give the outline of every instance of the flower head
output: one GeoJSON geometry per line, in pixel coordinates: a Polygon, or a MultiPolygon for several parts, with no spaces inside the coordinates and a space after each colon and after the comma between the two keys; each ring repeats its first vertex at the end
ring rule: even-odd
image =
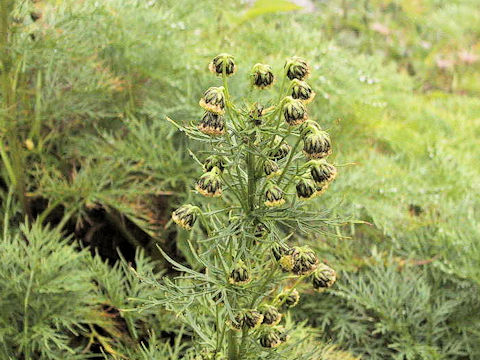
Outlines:
{"type": "Polygon", "coordinates": [[[209,197],[216,197],[221,196],[222,192],[222,182],[220,176],[221,170],[217,167],[213,167],[211,171],[207,172],[201,176],[196,185],[196,190],[203,195],[209,197]]]}
{"type": "Polygon", "coordinates": [[[198,207],[188,204],[186,204],[175,210],[172,214],[172,220],[177,224],[186,230],[190,230],[196,221],[198,211],[199,211],[198,207]]]}
{"type": "Polygon", "coordinates": [[[283,196],[283,191],[276,185],[272,183],[270,183],[267,187],[265,193],[265,205],[269,207],[274,207],[283,205],[285,202],[285,200],[283,196]]]}
{"type": "Polygon", "coordinates": [[[320,131],[316,130],[318,131],[313,131],[305,135],[303,139],[304,143],[303,151],[305,155],[309,158],[324,158],[331,154],[332,150],[331,147],[331,143],[329,135],[324,131],[320,131]]]}
{"type": "Polygon", "coordinates": [[[264,174],[265,174],[267,178],[272,178],[272,177],[280,175],[282,171],[281,170],[276,162],[272,160],[268,159],[266,161],[265,159],[263,166],[264,174]]]}
{"type": "Polygon", "coordinates": [[[285,66],[287,77],[291,80],[296,79],[300,80],[304,80],[310,74],[310,70],[308,65],[305,60],[299,57],[295,56],[287,59],[285,66]]]}
{"type": "Polygon", "coordinates": [[[287,254],[291,251],[291,248],[284,244],[275,242],[272,246],[271,251],[272,249],[272,254],[277,262],[278,261],[282,258],[281,257],[287,254]]]}
{"type": "Polygon", "coordinates": [[[310,199],[314,197],[316,193],[316,186],[313,180],[301,177],[296,185],[296,190],[298,198],[304,200],[310,199]]]}
{"type": "Polygon", "coordinates": [[[315,93],[312,89],[306,82],[296,79],[295,78],[292,82],[292,92],[291,94],[292,98],[304,101],[307,104],[311,102],[314,98],[315,97],[315,93]]]}
{"type": "Polygon", "coordinates": [[[243,323],[246,328],[251,329],[255,329],[259,327],[262,324],[264,317],[260,312],[254,309],[250,310],[246,310],[244,314],[244,318],[243,323]]]}
{"type": "Polygon", "coordinates": [[[260,345],[265,348],[274,348],[282,344],[282,341],[280,337],[281,333],[275,329],[273,328],[265,328],[262,332],[259,339],[260,345]]]}
{"type": "Polygon", "coordinates": [[[277,308],[271,305],[270,305],[265,304],[260,306],[258,310],[263,316],[263,320],[262,324],[265,325],[270,326],[274,326],[278,324],[281,320],[282,319],[282,315],[277,309],[277,308]]]}
{"type": "Polygon", "coordinates": [[[336,271],[331,268],[325,264],[321,263],[315,271],[312,276],[312,282],[314,289],[318,291],[322,291],[327,288],[331,287],[336,281],[336,271]]]}
{"type": "Polygon", "coordinates": [[[253,66],[251,75],[252,79],[252,84],[257,87],[261,89],[267,88],[273,84],[275,78],[270,66],[268,65],[258,63],[253,66]]]}
{"type": "Polygon", "coordinates": [[[288,289],[276,296],[276,303],[287,308],[288,309],[293,307],[297,305],[299,301],[300,297],[299,293],[296,289],[290,290],[292,289],[288,289]]]}
{"type": "Polygon", "coordinates": [[[273,149],[269,151],[268,156],[277,161],[278,161],[286,157],[290,151],[291,150],[291,146],[287,143],[283,141],[282,140],[281,138],[277,136],[274,143],[274,147],[273,149]]]}
{"type": "Polygon", "coordinates": [[[336,178],[337,172],[336,167],[328,163],[324,158],[319,160],[312,160],[307,163],[310,169],[310,173],[312,178],[316,183],[317,187],[322,186],[331,182],[336,178]]]}
{"type": "Polygon", "coordinates": [[[296,275],[305,275],[310,273],[316,269],[318,263],[318,259],[314,251],[308,247],[294,247],[294,251],[292,256],[293,258],[293,266],[291,271],[296,275]]]}
{"type": "Polygon", "coordinates": [[[230,284],[239,285],[243,285],[248,284],[251,280],[250,274],[248,269],[242,260],[239,260],[232,271],[228,280],[230,284]]]}
{"type": "Polygon", "coordinates": [[[198,128],[202,133],[213,136],[217,136],[225,133],[225,124],[223,116],[213,112],[206,111],[203,116],[199,125],[198,124],[198,128]]]}
{"type": "Polygon", "coordinates": [[[225,111],[225,96],[223,87],[211,87],[205,91],[204,95],[199,102],[200,106],[209,112],[212,112],[221,115],[223,115],[225,111]]]}
{"type": "Polygon", "coordinates": [[[213,58],[209,65],[209,70],[213,73],[217,75],[222,75],[224,70],[227,77],[235,73],[236,67],[233,56],[225,53],[222,53],[213,58]]]}
{"type": "Polygon", "coordinates": [[[308,116],[306,108],[303,102],[288,95],[284,100],[282,111],[283,111],[284,118],[287,123],[292,126],[298,125],[303,123],[307,120],[308,116]]]}
{"type": "Polygon", "coordinates": [[[264,110],[263,106],[257,103],[255,103],[252,108],[249,112],[249,117],[250,121],[254,123],[257,127],[258,126],[262,124],[262,118],[264,114],[264,110]]]}
{"type": "Polygon", "coordinates": [[[225,167],[225,159],[219,156],[215,155],[211,155],[204,160],[203,166],[206,172],[212,171],[211,170],[215,167],[216,167],[222,172],[224,171],[225,167]]]}

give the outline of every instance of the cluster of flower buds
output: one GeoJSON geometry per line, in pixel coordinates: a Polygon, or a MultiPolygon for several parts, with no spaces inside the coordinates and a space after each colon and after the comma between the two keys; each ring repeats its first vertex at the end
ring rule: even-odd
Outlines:
{"type": "Polygon", "coordinates": [[[254,309],[247,309],[242,311],[235,315],[235,321],[229,321],[229,326],[234,330],[248,329],[249,330],[257,329],[262,323],[264,318],[262,314],[258,311],[254,309]]]}

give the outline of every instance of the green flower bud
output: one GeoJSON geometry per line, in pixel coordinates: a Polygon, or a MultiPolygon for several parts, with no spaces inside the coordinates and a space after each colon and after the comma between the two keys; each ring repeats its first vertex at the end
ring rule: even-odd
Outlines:
{"type": "Polygon", "coordinates": [[[279,176],[281,173],[282,172],[278,165],[275,161],[268,159],[266,160],[265,160],[263,165],[264,173],[265,174],[267,178],[271,178],[275,176],[279,176]]]}
{"type": "Polygon", "coordinates": [[[263,106],[257,103],[253,105],[253,107],[249,112],[249,120],[255,124],[257,126],[261,125],[262,123],[262,118],[264,113],[263,106]]]}
{"type": "Polygon", "coordinates": [[[259,223],[255,228],[254,235],[256,238],[262,238],[266,236],[268,234],[269,230],[263,223],[259,223]]]}
{"type": "Polygon", "coordinates": [[[225,133],[225,124],[223,116],[212,112],[206,111],[203,116],[199,125],[198,124],[198,129],[203,133],[212,136],[216,136],[221,135],[225,133]]]}
{"type": "Polygon", "coordinates": [[[337,175],[337,171],[335,167],[327,162],[324,158],[320,160],[310,160],[307,164],[310,168],[310,172],[312,179],[316,182],[317,187],[325,185],[333,181],[337,175]]]}
{"type": "Polygon", "coordinates": [[[288,309],[294,307],[298,304],[300,297],[299,293],[296,289],[290,290],[292,289],[289,289],[285,291],[276,296],[276,303],[288,309]]]}
{"type": "Polygon", "coordinates": [[[226,359],[224,355],[220,352],[218,352],[216,353],[206,349],[204,349],[195,355],[194,360],[224,360],[226,359]]]}
{"type": "Polygon", "coordinates": [[[272,246],[271,251],[272,249],[272,253],[276,261],[279,261],[283,255],[284,256],[293,250],[286,245],[281,243],[277,243],[275,242],[272,246]]]}
{"type": "Polygon", "coordinates": [[[283,327],[279,326],[275,326],[273,327],[267,327],[263,329],[260,335],[259,341],[262,347],[269,348],[274,348],[289,340],[289,336],[283,327]]]}
{"type": "Polygon", "coordinates": [[[220,177],[221,170],[217,167],[213,167],[211,171],[207,172],[201,176],[196,185],[196,190],[201,194],[208,197],[216,197],[221,196],[222,192],[222,183],[220,177]]]}
{"type": "Polygon", "coordinates": [[[212,112],[221,115],[223,115],[225,111],[225,96],[223,87],[211,87],[205,91],[204,95],[201,99],[199,103],[200,106],[209,112],[212,112]]]}
{"type": "Polygon", "coordinates": [[[313,132],[319,131],[323,131],[322,130],[321,126],[315,121],[310,119],[308,120],[302,124],[301,128],[301,132],[302,136],[305,136],[313,132]]]}
{"type": "Polygon", "coordinates": [[[308,116],[306,108],[304,104],[301,100],[297,100],[289,96],[285,98],[282,109],[285,121],[291,126],[299,125],[303,123],[307,120],[308,116]]]}
{"type": "Polygon", "coordinates": [[[308,134],[303,138],[304,144],[303,151],[307,158],[323,158],[331,154],[332,150],[331,147],[331,143],[329,135],[324,131],[314,131],[308,134]]]}
{"type": "Polygon", "coordinates": [[[306,104],[310,103],[314,98],[315,97],[315,93],[312,89],[306,82],[296,79],[295,78],[292,82],[292,92],[291,94],[292,98],[297,99],[302,101],[306,104]]]}
{"type": "Polygon", "coordinates": [[[259,311],[263,316],[263,320],[262,324],[265,325],[270,326],[274,326],[278,324],[281,320],[282,319],[282,315],[277,309],[277,308],[271,305],[266,305],[266,304],[259,307],[259,311]]]}
{"type": "Polygon", "coordinates": [[[243,323],[245,328],[250,329],[255,329],[259,327],[262,324],[264,317],[259,311],[255,310],[246,310],[244,314],[244,318],[243,323]]]}
{"type": "Polygon", "coordinates": [[[283,252],[278,261],[279,266],[281,267],[282,271],[286,272],[290,272],[293,268],[294,264],[294,256],[296,251],[295,248],[289,248],[283,252]]]}
{"type": "Polygon", "coordinates": [[[265,196],[266,200],[265,200],[264,204],[269,207],[274,207],[283,205],[285,202],[285,200],[283,196],[283,192],[279,187],[272,183],[270,183],[267,187],[267,188],[265,192],[265,196]]]}
{"type": "Polygon", "coordinates": [[[205,171],[207,172],[211,171],[214,167],[216,167],[222,172],[224,171],[225,167],[225,159],[219,156],[214,155],[207,157],[207,158],[204,162],[203,166],[205,171]]]}
{"type": "Polygon", "coordinates": [[[243,285],[248,284],[251,280],[250,274],[248,269],[242,260],[239,260],[232,271],[228,280],[230,284],[239,285],[243,285]]]}
{"type": "Polygon", "coordinates": [[[280,338],[281,333],[277,330],[273,328],[265,328],[262,332],[259,339],[260,345],[265,348],[274,348],[282,344],[282,342],[280,338]]]}
{"type": "Polygon", "coordinates": [[[188,204],[186,204],[175,210],[172,214],[172,220],[177,224],[186,230],[190,230],[196,221],[197,217],[197,214],[199,211],[198,207],[188,204]]]}
{"type": "Polygon", "coordinates": [[[275,79],[272,71],[270,65],[260,64],[258,63],[253,66],[251,75],[252,79],[252,84],[257,87],[261,89],[267,88],[273,84],[275,79]]]}
{"type": "Polygon", "coordinates": [[[292,272],[296,275],[305,275],[310,273],[316,269],[318,263],[318,259],[314,251],[307,247],[294,247],[294,251],[292,256],[293,258],[293,263],[292,272]]]}
{"type": "Polygon", "coordinates": [[[313,180],[304,178],[300,178],[296,186],[296,190],[298,198],[302,200],[305,200],[313,198],[316,194],[316,186],[313,180]]]}
{"type": "Polygon", "coordinates": [[[291,146],[287,143],[286,142],[282,142],[281,138],[277,136],[274,143],[274,147],[270,152],[269,150],[268,156],[272,158],[277,161],[278,161],[284,158],[288,155],[291,150],[291,146]]]}
{"type": "Polygon", "coordinates": [[[234,317],[234,321],[228,320],[227,324],[232,330],[239,331],[244,327],[244,312],[238,312],[234,317]]]}
{"type": "Polygon", "coordinates": [[[300,80],[304,80],[310,74],[310,70],[308,65],[305,60],[299,57],[294,56],[286,61],[285,67],[287,76],[290,80],[296,79],[300,80]]]}
{"type": "Polygon", "coordinates": [[[312,282],[313,286],[316,291],[322,291],[327,288],[331,287],[336,281],[336,272],[331,268],[325,264],[321,263],[315,271],[312,276],[312,282]]]}
{"type": "Polygon", "coordinates": [[[224,53],[218,55],[210,62],[209,66],[209,70],[213,73],[217,75],[222,75],[225,67],[225,72],[226,76],[230,76],[236,72],[236,66],[234,62],[234,56],[224,53]]]}

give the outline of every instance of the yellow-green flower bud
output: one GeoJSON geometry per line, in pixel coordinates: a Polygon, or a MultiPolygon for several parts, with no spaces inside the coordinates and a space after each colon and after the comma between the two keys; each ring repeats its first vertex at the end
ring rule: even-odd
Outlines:
{"type": "Polygon", "coordinates": [[[306,104],[310,103],[314,98],[315,97],[315,93],[312,89],[306,82],[296,79],[294,79],[291,86],[292,92],[291,94],[292,98],[297,99],[302,101],[306,104]]]}
{"type": "Polygon", "coordinates": [[[275,242],[272,246],[271,251],[272,249],[272,253],[276,261],[278,261],[282,258],[281,257],[291,252],[292,250],[291,248],[284,244],[275,242]]]}
{"type": "Polygon", "coordinates": [[[331,143],[329,135],[324,131],[313,131],[305,135],[303,140],[304,142],[303,152],[307,158],[324,158],[331,154],[332,150],[331,147],[331,143]]]}
{"type": "Polygon", "coordinates": [[[229,279],[229,283],[231,284],[238,285],[243,285],[248,284],[251,280],[250,274],[248,269],[242,260],[239,260],[232,271],[231,272],[229,279]]]}
{"type": "Polygon", "coordinates": [[[259,339],[260,345],[265,348],[274,348],[282,344],[282,340],[280,338],[280,332],[272,328],[265,328],[262,332],[259,339]]]}
{"type": "Polygon", "coordinates": [[[226,359],[224,355],[220,352],[218,352],[216,353],[206,349],[204,349],[195,355],[194,360],[224,360],[226,359]]]}
{"type": "Polygon", "coordinates": [[[265,200],[264,204],[269,207],[274,207],[283,205],[285,202],[285,200],[283,196],[283,191],[276,185],[272,183],[270,183],[267,187],[265,192],[265,196],[266,200],[265,200]]]}
{"type": "Polygon", "coordinates": [[[208,197],[216,197],[221,196],[222,192],[222,182],[220,176],[221,170],[217,167],[213,167],[211,171],[207,172],[201,176],[196,185],[196,190],[201,194],[208,197]]]}
{"type": "Polygon", "coordinates": [[[262,324],[264,317],[259,311],[252,309],[253,310],[249,310],[245,311],[244,315],[243,324],[245,328],[250,329],[255,329],[259,327],[262,324]]]}
{"type": "Polygon", "coordinates": [[[283,107],[282,110],[284,118],[287,123],[292,126],[298,125],[303,123],[307,120],[308,116],[306,108],[303,102],[300,100],[295,99],[289,96],[284,99],[283,107]]]}
{"type": "Polygon", "coordinates": [[[321,263],[315,271],[312,276],[312,282],[313,286],[316,291],[322,291],[327,288],[331,287],[336,281],[336,272],[331,268],[325,264],[321,263]]]}
{"type": "Polygon", "coordinates": [[[278,165],[275,161],[268,159],[266,160],[265,160],[263,165],[264,173],[268,179],[276,176],[279,176],[281,173],[282,172],[278,165]]]}
{"type": "Polygon", "coordinates": [[[293,266],[291,271],[296,275],[305,275],[310,273],[316,269],[318,263],[318,259],[314,251],[308,247],[294,247],[293,258],[293,266]]]}
{"type": "Polygon", "coordinates": [[[232,330],[239,331],[244,327],[244,312],[238,312],[234,317],[234,321],[228,320],[227,324],[232,330]]]}
{"type": "Polygon", "coordinates": [[[203,164],[204,170],[207,172],[211,171],[214,167],[216,167],[222,172],[224,171],[225,167],[225,159],[219,156],[213,155],[211,156],[207,157],[203,164]]]}
{"type": "Polygon", "coordinates": [[[299,293],[296,289],[290,290],[292,289],[288,289],[276,296],[276,303],[288,309],[294,307],[298,304],[300,297],[299,293]]]}
{"type": "Polygon", "coordinates": [[[209,70],[213,73],[217,75],[222,75],[225,69],[226,76],[230,76],[236,72],[236,67],[233,56],[225,53],[223,53],[218,55],[210,62],[209,66],[209,70]]]}
{"type": "Polygon", "coordinates": [[[287,59],[285,66],[287,77],[291,80],[296,79],[300,80],[304,80],[310,74],[310,70],[308,65],[305,60],[299,57],[294,56],[294,57],[287,59]]]}
{"type": "Polygon", "coordinates": [[[251,75],[252,79],[252,84],[257,87],[261,89],[267,88],[273,84],[275,78],[270,66],[268,65],[258,63],[253,66],[251,75]]]}
{"type": "Polygon", "coordinates": [[[196,221],[197,217],[197,213],[199,212],[199,208],[190,204],[186,204],[175,210],[172,214],[172,220],[177,224],[186,230],[190,230],[196,221]]]}
{"type": "Polygon", "coordinates": [[[257,103],[255,103],[252,108],[249,112],[249,120],[254,124],[257,126],[261,125],[262,123],[262,118],[264,114],[264,110],[263,106],[257,103]]]}
{"type": "Polygon", "coordinates": [[[225,96],[223,87],[211,87],[205,91],[204,95],[201,99],[199,103],[200,106],[209,112],[212,112],[221,115],[223,115],[225,111],[225,96]]]}
{"type": "Polygon", "coordinates": [[[310,179],[302,178],[301,177],[296,185],[296,189],[297,195],[299,199],[304,200],[310,199],[314,197],[316,193],[316,186],[314,181],[310,179]]]}
{"type": "Polygon", "coordinates": [[[301,128],[301,132],[302,136],[308,135],[309,134],[313,132],[320,131],[323,129],[321,127],[316,121],[309,119],[304,123],[302,124],[301,128]]]}
{"type": "Polygon", "coordinates": [[[310,173],[312,178],[316,183],[317,187],[325,185],[333,181],[337,174],[337,170],[334,165],[329,164],[324,158],[319,160],[312,160],[307,163],[310,169],[310,173]]]}
{"type": "Polygon", "coordinates": [[[263,320],[262,324],[265,325],[270,326],[274,326],[278,324],[281,320],[282,319],[282,315],[277,309],[277,308],[271,305],[268,305],[264,304],[266,305],[261,305],[258,310],[263,316],[263,320]]]}
{"type": "Polygon", "coordinates": [[[212,136],[216,136],[221,135],[225,133],[225,124],[223,116],[210,111],[206,111],[203,116],[199,125],[198,124],[198,129],[203,133],[212,136]]]}
{"type": "Polygon", "coordinates": [[[269,150],[268,156],[277,161],[278,161],[284,158],[288,155],[291,150],[291,146],[287,143],[281,140],[281,138],[277,136],[274,143],[274,147],[270,152],[269,150]]]}

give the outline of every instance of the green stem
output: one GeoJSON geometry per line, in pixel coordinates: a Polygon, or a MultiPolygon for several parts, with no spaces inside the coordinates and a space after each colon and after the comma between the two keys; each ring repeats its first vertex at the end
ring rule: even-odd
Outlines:
{"type": "Polygon", "coordinates": [[[237,338],[236,333],[235,331],[230,329],[228,332],[228,359],[231,360],[238,360],[237,351],[237,338]]]}
{"type": "Polygon", "coordinates": [[[290,164],[292,161],[295,154],[297,148],[300,143],[301,139],[301,137],[299,137],[297,141],[291,151],[289,157],[281,174],[278,179],[277,183],[278,185],[280,184],[288,169],[290,164]]]}

